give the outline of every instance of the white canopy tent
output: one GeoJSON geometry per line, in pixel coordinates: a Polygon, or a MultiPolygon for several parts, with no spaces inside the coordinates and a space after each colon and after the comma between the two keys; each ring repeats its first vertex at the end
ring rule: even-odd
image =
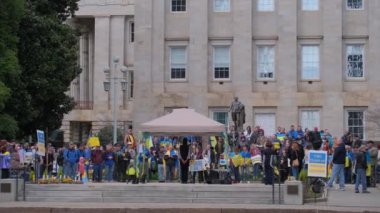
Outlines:
{"type": "Polygon", "coordinates": [[[148,132],[152,135],[169,136],[187,136],[191,135],[204,136],[216,136],[220,134],[225,131],[224,125],[198,113],[193,109],[174,109],[172,113],[166,115],[145,123],[141,124],[141,132],[148,132]]]}

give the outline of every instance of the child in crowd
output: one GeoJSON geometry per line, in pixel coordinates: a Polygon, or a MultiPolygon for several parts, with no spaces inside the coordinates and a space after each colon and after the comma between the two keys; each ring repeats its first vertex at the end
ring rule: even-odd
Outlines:
{"type": "Polygon", "coordinates": [[[85,169],[85,161],[84,157],[80,157],[79,159],[78,170],[79,178],[82,182],[83,175],[84,177],[85,169]]]}

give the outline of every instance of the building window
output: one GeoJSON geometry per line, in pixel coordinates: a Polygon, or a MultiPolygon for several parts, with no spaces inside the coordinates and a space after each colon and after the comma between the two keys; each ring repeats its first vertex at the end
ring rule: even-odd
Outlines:
{"type": "Polygon", "coordinates": [[[274,11],[274,0],[258,0],[257,3],[257,7],[258,11],[274,11]]]}
{"type": "Polygon", "coordinates": [[[130,42],[133,43],[135,38],[135,27],[134,22],[130,22],[130,42]]]}
{"type": "Polygon", "coordinates": [[[230,46],[214,46],[213,57],[214,77],[214,79],[229,79],[230,77],[229,70],[230,72],[230,46]]]}
{"type": "Polygon", "coordinates": [[[187,62],[186,51],[186,47],[180,46],[182,47],[170,47],[170,72],[171,70],[170,78],[174,80],[179,79],[185,79],[186,77],[186,70],[187,62]]]}
{"type": "Polygon", "coordinates": [[[214,0],[214,12],[229,12],[230,10],[230,0],[214,0]]]}
{"type": "Polygon", "coordinates": [[[226,131],[228,130],[229,120],[229,116],[228,109],[226,108],[217,108],[215,109],[211,109],[210,112],[211,118],[216,121],[225,125],[226,131]]]}
{"type": "Polygon", "coordinates": [[[364,45],[363,45],[357,44],[359,45],[347,45],[346,50],[347,69],[346,72],[348,78],[363,78],[364,76],[364,45]]]}
{"type": "Polygon", "coordinates": [[[300,124],[303,128],[307,128],[310,130],[314,129],[315,127],[320,128],[320,110],[316,109],[302,109],[300,112],[300,124]]]}
{"type": "Polygon", "coordinates": [[[347,110],[346,113],[346,126],[349,132],[350,132],[361,139],[365,139],[364,128],[365,121],[364,118],[364,110],[360,109],[353,109],[351,110],[347,110]]]}
{"type": "Polygon", "coordinates": [[[320,60],[319,51],[319,46],[315,45],[303,45],[301,50],[302,54],[302,80],[316,80],[320,78],[320,63],[319,58],[320,60]]]}
{"type": "Polygon", "coordinates": [[[257,78],[260,79],[274,79],[275,69],[275,53],[274,46],[259,46],[258,49],[257,53],[258,51],[257,61],[258,59],[257,66],[257,78]]]}
{"type": "Polygon", "coordinates": [[[127,72],[129,73],[128,79],[130,91],[129,89],[129,98],[133,98],[134,94],[134,72],[132,71],[127,72]]]}
{"type": "Polygon", "coordinates": [[[363,0],[347,0],[347,8],[350,10],[358,10],[363,9],[363,0]]]}
{"type": "Polygon", "coordinates": [[[276,132],[276,115],[275,113],[271,113],[259,112],[260,113],[255,113],[254,116],[255,121],[254,126],[260,126],[260,128],[264,130],[264,135],[266,136],[270,136],[276,132]]]}
{"type": "Polygon", "coordinates": [[[309,11],[315,11],[319,10],[319,0],[302,0],[302,10],[309,11]]]}
{"type": "Polygon", "coordinates": [[[171,0],[171,11],[174,12],[186,12],[186,0],[171,0]]]}

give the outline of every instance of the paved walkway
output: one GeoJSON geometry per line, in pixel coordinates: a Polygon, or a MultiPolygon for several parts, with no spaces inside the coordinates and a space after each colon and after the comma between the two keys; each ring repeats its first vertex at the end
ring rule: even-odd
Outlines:
{"type": "Polygon", "coordinates": [[[329,190],[328,201],[324,205],[335,207],[367,207],[376,208],[380,209],[380,189],[379,187],[373,188],[368,188],[368,190],[372,193],[368,194],[356,193],[354,191],[354,185],[346,185],[346,187],[345,191],[341,191],[338,189],[333,189],[329,190]]]}
{"type": "MultiPolygon", "coordinates": [[[[162,203],[158,204],[124,203],[78,203],[46,202],[42,203],[36,202],[14,202],[0,203],[0,213],[25,212],[36,212],[41,213],[50,212],[72,212],[73,209],[78,209],[73,212],[82,212],[81,210],[87,209],[85,212],[93,212],[88,210],[88,209],[92,209],[96,212],[110,212],[107,210],[118,212],[141,212],[167,212],[165,211],[174,212],[183,211],[187,212],[192,211],[187,209],[192,209],[197,208],[196,212],[204,212],[205,209],[209,209],[213,213],[235,212],[235,210],[239,212],[284,212],[282,213],[289,212],[288,210],[292,210],[298,212],[357,212],[380,212],[380,188],[369,188],[370,194],[354,193],[354,186],[349,184],[344,192],[337,189],[333,189],[329,190],[329,198],[327,202],[315,203],[309,203],[302,206],[282,205],[246,205],[224,204],[178,204],[162,203]]],[[[242,187],[247,186],[244,184],[238,184],[233,187],[242,187]]],[[[163,186],[163,184],[151,184],[154,185],[158,185],[163,186]]],[[[106,183],[107,184],[114,185],[114,183],[106,183]]]]}

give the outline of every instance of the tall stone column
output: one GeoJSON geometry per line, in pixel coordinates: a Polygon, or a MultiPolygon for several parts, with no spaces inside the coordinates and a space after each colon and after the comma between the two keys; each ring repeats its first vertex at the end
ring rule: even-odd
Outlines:
{"type": "Polygon", "coordinates": [[[152,52],[154,53],[152,56],[152,64],[155,66],[152,66],[153,94],[156,96],[162,95],[164,93],[165,75],[165,44],[165,0],[153,0],[153,9],[154,7],[153,16],[153,21],[152,19],[153,27],[153,35],[154,41],[152,44],[152,52]]]}
{"type": "MultiPolygon", "coordinates": [[[[124,76],[121,71],[121,67],[125,65],[124,59],[125,59],[124,55],[125,31],[125,16],[112,16],[110,20],[110,66],[112,73],[113,71],[113,76],[120,78],[124,76]],[[114,57],[119,59],[118,65],[115,70],[113,61],[114,57]]],[[[121,114],[121,110],[123,109],[123,92],[121,89],[121,85],[118,79],[116,84],[117,104],[117,114],[118,119],[121,114]]],[[[122,118],[125,119],[127,118],[122,118]]]]}
{"type": "Polygon", "coordinates": [[[324,1],[323,12],[322,14],[323,18],[323,39],[321,51],[321,77],[323,88],[323,105],[321,117],[322,119],[321,126],[330,130],[330,132],[334,135],[340,136],[343,132],[345,119],[344,118],[343,93],[342,66],[345,63],[341,53],[343,53],[342,38],[343,25],[342,16],[342,8],[345,8],[345,1],[324,1]]]}
{"type": "MultiPolygon", "coordinates": [[[[378,91],[380,91],[380,75],[378,72],[380,66],[380,62],[379,58],[380,54],[380,22],[377,20],[380,20],[380,1],[366,1],[369,5],[369,16],[368,20],[369,24],[369,30],[368,57],[367,61],[369,66],[366,67],[367,77],[370,87],[369,85],[371,95],[370,96],[372,100],[370,100],[371,105],[367,108],[372,111],[374,110],[379,111],[380,107],[380,95],[378,91]]],[[[368,131],[367,139],[378,141],[380,140],[380,134],[379,130],[380,126],[377,125],[372,122],[367,122],[370,131],[368,131]]]]}
{"type": "Polygon", "coordinates": [[[153,19],[153,1],[157,0],[139,0],[135,2],[135,48],[135,85],[133,123],[135,131],[137,130],[140,124],[154,118],[152,111],[157,106],[154,106],[154,98],[152,94],[152,49],[153,41],[152,37],[153,19]]]}
{"type": "Polygon", "coordinates": [[[249,98],[252,92],[252,84],[253,80],[252,75],[252,29],[252,10],[247,8],[252,8],[252,0],[242,0],[238,1],[231,1],[232,6],[233,22],[233,36],[234,34],[231,51],[232,55],[231,59],[231,74],[234,91],[234,95],[239,97],[240,101],[245,105],[246,119],[245,126],[253,124],[253,120],[252,105],[248,105],[250,102],[249,98]]]}
{"type": "Polygon", "coordinates": [[[189,30],[190,36],[190,41],[188,54],[189,74],[189,85],[192,85],[192,87],[189,91],[189,107],[194,108],[194,110],[207,116],[208,112],[207,94],[208,92],[208,71],[209,73],[207,60],[208,56],[208,1],[202,0],[190,0],[192,1],[187,1],[188,5],[189,21],[190,28],[189,30]]]}
{"type": "Polygon", "coordinates": [[[278,106],[278,115],[279,113],[277,124],[287,128],[292,124],[298,123],[297,94],[298,90],[297,85],[298,78],[297,71],[297,1],[295,0],[286,0],[288,1],[279,0],[276,9],[278,12],[278,34],[279,38],[278,45],[278,54],[276,55],[278,64],[278,69],[276,81],[279,95],[278,106]]]}
{"type": "Polygon", "coordinates": [[[110,16],[101,16],[95,17],[95,21],[94,56],[94,85],[99,85],[94,87],[94,104],[93,108],[96,113],[94,113],[95,117],[94,120],[101,121],[110,120],[111,117],[109,109],[109,105],[108,100],[109,100],[109,96],[108,92],[104,91],[103,83],[106,79],[104,72],[104,68],[110,65],[109,61],[110,57],[110,21],[110,16]]]}

